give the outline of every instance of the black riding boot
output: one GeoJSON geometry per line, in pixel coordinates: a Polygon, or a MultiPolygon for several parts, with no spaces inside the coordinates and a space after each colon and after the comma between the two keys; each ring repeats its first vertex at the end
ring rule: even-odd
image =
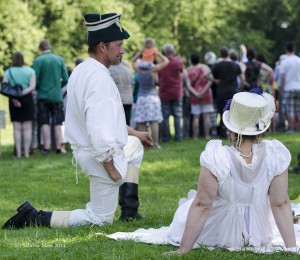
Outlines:
{"type": "Polygon", "coordinates": [[[18,229],[31,226],[34,227],[39,226],[50,227],[50,222],[52,214],[52,212],[41,211],[43,210],[38,211],[27,201],[26,201],[17,209],[18,213],[9,219],[2,227],[2,229],[18,229]]]}
{"type": "Polygon", "coordinates": [[[121,215],[119,219],[120,220],[125,221],[129,221],[135,219],[140,219],[142,218],[140,214],[138,212],[139,203],[138,192],[138,185],[139,184],[126,182],[120,186],[119,193],[119,204],[121,208],[121,215]]]}

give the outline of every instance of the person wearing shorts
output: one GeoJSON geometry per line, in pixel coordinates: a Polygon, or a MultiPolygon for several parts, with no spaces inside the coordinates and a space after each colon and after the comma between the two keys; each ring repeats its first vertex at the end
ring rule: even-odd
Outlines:
{"type": "Polygon", "coordinates": [[[51,52],[51,44],[47,39],[40,42],[39,48],[42,54],[35,59],[33,65],[36,74],[38,97],[37,95],[38,103],[38,122],[41,129],[43,144],[42,155],[48,155],[50,150],[51,136],[51,125],[54,126],[55,144],[57,154],[61,154],[61,149],[62,133],[61,126],[64,119],[64,113],[63,109],[61,88],[67,84],[68,80],[68,73],[63,59],[59,56],[51,52]]]}
{"type": "Polygon", "coordinates": [[[280,79],[280,90],[283,97],[282,103],[282,107],[283,113],[286,117],[288,121],[288,125],[287,134],[292,134],[297,128],[295,124],[296,119],[300,120],[300,63],[300,59],[295,53],[295,44],[292,42],[288,42],[286,45],[286,57],[280,65],[281,78],[280,79]]]}
{"type": "Polygon", "coordinates": [[[300,90],[295,90],[293,91],[284,91],[283,93],[282,106],[282,111],[284,115],[288,118],[288,122],[289,122],[287,134],[292,134],[294,131],[295,127],[294,125],[297,117],[299,121],[300,115],[300,90]]]}
{"type": "Polygon", "coordinates": [[[210,113],[214,111],[213,103],[213,99],[211,87],[212,82],[211,71],[208,66],[204,64],[200,64],[200,59],[198,55],[192,54],[190,60],[192,65],[187,69],[193,91],[192,89],[191,93],[192,93],[190,101],[191,103],[191,113],[193,116],[192,128],[193,130],[193,138],[197,139],[199,135],[199,119],[201,114],[203,115],[204,133],[206,139],[210,139],[210,113]]]}
{"type": "MultiPolygon", "coordinates": [[[[54,125],[55,127],[55,143],[61,143],[62,139],[61,134],[57,133],[61,127],[64,121],[64,111],[63,104],[61,103],[52,103],[45,100],[38,100],[38,122],[40,126],[49,126],[54,125]],[[61,138],[59,139],[56,138],[61,138]]],[[[49,148],[44,148],[42,152],[44,156],[49,154],[49,148]]],[[[61,152],[61,147],[57,146],[56,150],[58,154],[61,152]]],[[[43,138],[43,145],[45,145],[46,141],[47,140],[43,138]]],[[[50,134],[49,137],[50,139],[50,134]]]]}

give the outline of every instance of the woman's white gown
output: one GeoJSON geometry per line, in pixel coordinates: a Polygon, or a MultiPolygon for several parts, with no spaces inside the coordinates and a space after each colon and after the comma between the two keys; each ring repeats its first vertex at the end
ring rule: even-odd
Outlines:
{"type": "MultiPolygon", "coordinates": [[[[218,247],[225,247],[234,250],[238,250],[246,247],[253,251],[264,252],[271,252],[277,249],[281,250],[285,249],[283,241],[277,228],[273,217],[269,203],[268,191],[271,182],[274,177],[284,172],[290,164],[291,156],[286,147],[280,142],[276,140],[270,141],[262,141],[261,143],[253,145],[253,158],[251,164],[246,164],[235,148],[231,146],[223,146],[221,140],[211,140],[207,145],[204,152],[200,155],[200,161],[201,167],[207,168],[217,179],[219,185],[218,192],[209,216],[195,246],[202,245],[213,248],[218,247]]],[[[136,241],[148,243],[163,243],[179,245],[183,234],[188,212],[197,191],[190,191],[187,199],[180,199],[179,206],[169,227],[163,227],[159,229],[139,229],[131,233],[126,233],[118,232],[108,236],[114,239],[135,239],[136,241]]],[[[297,252],[300,252],[300,224],[294,224],[298,248],[292,249],[297,252]]],[[[292,205],[296,214],[300,214],[300,205],[292,205]]]]}

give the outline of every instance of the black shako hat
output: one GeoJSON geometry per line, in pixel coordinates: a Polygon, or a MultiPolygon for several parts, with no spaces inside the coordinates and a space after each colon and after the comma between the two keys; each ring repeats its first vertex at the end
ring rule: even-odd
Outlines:
{"type": "Polygon", "coordinates": [[[108,14],[85,14],[84,17],[86,26],[88,31],[87,42],[89,46],[93,46],[98,44],[103,41],[104,43],[109,42],[126,39],[130,37],[129,33],[121,26],[120,22],[121,14],[110,13],[108,14]]]}

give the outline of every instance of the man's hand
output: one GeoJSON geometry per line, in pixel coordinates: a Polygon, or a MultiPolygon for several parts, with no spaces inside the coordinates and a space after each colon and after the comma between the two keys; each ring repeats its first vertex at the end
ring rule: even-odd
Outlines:
{"type": "Polygon", "coordinates": [[[108,162],[103,162],[103,165],[110,178],[116,182],[122,179],[121,175],[120,174],[117,170],[114,165],[113,160],[112,160],[108,162]]]}
{"type": "Polygon", "coordinates": [[[137,131],[137,135],[136,135],[140,140],[145,148],[149,148],[153,147],[153,142],[152,138],[148,132],[141,132],[137,131]]]}
{"type": "Polygon", "coordinates": [[[153,141],[151,136],[148,132],[144,132],[138,131],[129,126],[127,126],[128,135],[132,135],[137,137],[142,143],[145,148],[149,148],[153,147],[153,141]]]}

